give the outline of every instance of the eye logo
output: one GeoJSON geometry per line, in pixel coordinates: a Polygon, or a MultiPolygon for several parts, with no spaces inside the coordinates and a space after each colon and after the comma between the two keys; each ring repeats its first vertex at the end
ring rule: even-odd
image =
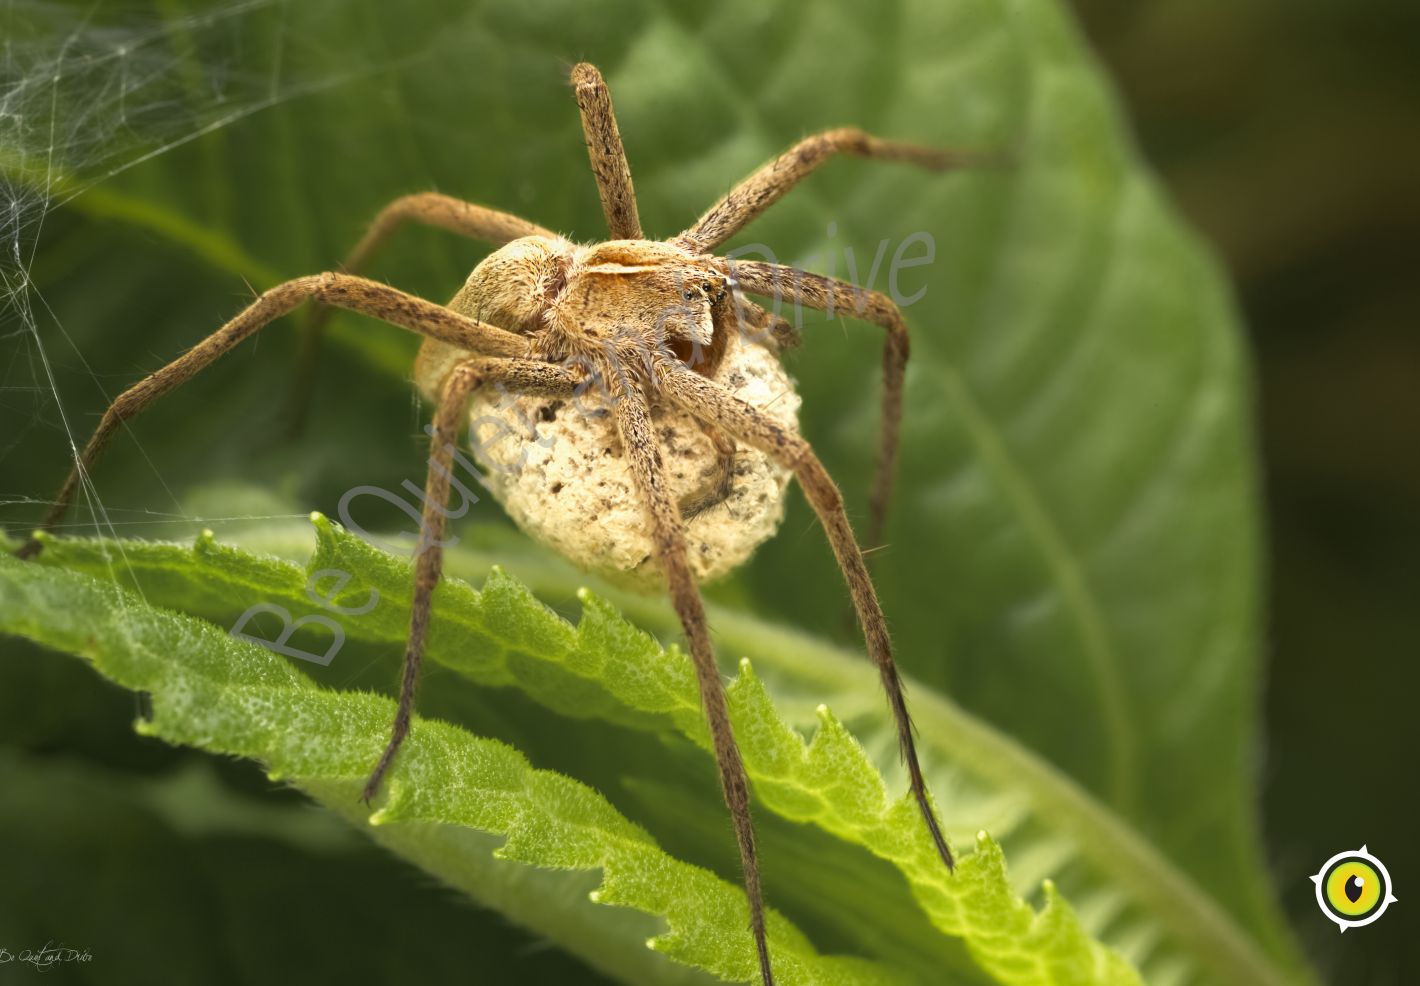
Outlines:
{"type": "Polygon", "coordinates": [[[1379,918],[1391,903],[1396,902],[1389,874],[1383,864],[1363,845],[1360,850],[1340,853],[1330,858],[1311,879],[1315,884],[1318,904],[1325,916],[1337,924],[1342,934],[1348,928],[1370,924],[1379,918]]]}

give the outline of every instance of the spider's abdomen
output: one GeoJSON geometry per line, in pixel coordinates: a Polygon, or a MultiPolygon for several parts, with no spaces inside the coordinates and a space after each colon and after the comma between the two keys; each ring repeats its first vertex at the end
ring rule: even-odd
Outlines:
{"type": "Polygon", "coordinates": [[[492,253],[476,266],[461,290],[450,302],[448,307],[481,321],[524,334],[534,334],[546,329],[545,316],[552,301],[558,297],[566,283],[567,272],[577,248],[567,241],[539,236],[528,236],[509,242],[492,253]]]}

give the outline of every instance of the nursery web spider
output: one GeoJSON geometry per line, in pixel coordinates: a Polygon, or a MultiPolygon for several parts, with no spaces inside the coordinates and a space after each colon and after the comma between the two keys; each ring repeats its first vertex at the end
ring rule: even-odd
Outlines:
{"type": "MultiPolygon", "coordinates": [[[[208,338],[122,393],[109,407],[55,497],[41,528],[52,529],[67,512],[79,485],[121,425],[191,378],[248,337],[309,299],[317,304],[310,333],[330,306],[361,312],[425,336],[415,377],[437,400],[398,709],[389,740],[363,791],[367,801],[375,797],[410,727],[434,589],[439,580],[454,448],[474,390],[487,384],[515,394],[569,400],[595,381],[601,386],[645,511],[655,555],[688,642],[738,847],[762,982],[773,983],[746,774],[732,730],[700,593],[687,551],[683,503],[671,494],[656,427],[663,408],[679,409],[695,419],[722,458],[732,461],[736,442],[758,451],[797,479],[824,529],[845,579],[869,651],[887,695],[915,801],[945,866],[954,864],[927,792],[883,612],[835,483],[803,437],[711,380],[733,332],[771,335],[788,328],[744,295],[772,296],[821,310],[850,312],[886,332],[881,440],[871,501],[870,542],[877,543],[893,483],[908,345],[907,324],[890,298],[838,280],[764,262],[730,261],[711,253],[834,155],[904,162],[935,170],[972,161],[971,156],[877,138],[855,129],[835,129],[807,137],[745,178],[686,230],[663,242],[644,239],[629,169],[605,81],[593,65],[579,64],[570,75],[611,240],[583,246],[521,218],[433,193],[406,195],[382,210],[340,271],[299,278],[272,288],[208,338]],[[497,246],[447,308],[355,275],[394,228],[409,221],[438,226],[497,246]]],[[[21,558],[36,555],[42,543],[33,537],[18,550],[21,558]]]]}

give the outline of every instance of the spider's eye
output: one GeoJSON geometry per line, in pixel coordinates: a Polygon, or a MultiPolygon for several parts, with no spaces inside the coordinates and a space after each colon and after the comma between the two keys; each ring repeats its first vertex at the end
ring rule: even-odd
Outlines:
{"type": "Polygon", "coordinates": [[[684,300],[688,301],[693,299],[695,295],[694,291],[688,289],[682,292],[682,296],[684,300]]]}
{"type": "Polygon", "coordinates": [[[701,288],[704,293],[708,294],[710,290],[710,286],[709,282],[702,282],[701,288]]]}

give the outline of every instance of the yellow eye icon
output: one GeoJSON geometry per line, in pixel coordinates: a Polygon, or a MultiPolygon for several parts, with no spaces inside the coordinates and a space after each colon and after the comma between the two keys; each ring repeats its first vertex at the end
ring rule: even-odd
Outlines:
{"type": "Polygon", "coordinates": [[[1343,862],[1328,873],[1324,890],[1328,907],[1334,911],[1353,917],[1364,916],[1375,907],[1380,898],[1381,879],[1370,864],[1355,858],[1343,862]]]}
{"type": "Polygon", "coordinates": [[[1337,924],[1343,933],[1347,928],[1365,925],[1377,920],[1392,902],[1396,902],[1389,874],[1382,863],[1363,846],[1359,851],[1339,853],[1327,861],[1319,872],[1310,878],[1315,883],[1318,903],[1324,915],[1337,924]]]}

